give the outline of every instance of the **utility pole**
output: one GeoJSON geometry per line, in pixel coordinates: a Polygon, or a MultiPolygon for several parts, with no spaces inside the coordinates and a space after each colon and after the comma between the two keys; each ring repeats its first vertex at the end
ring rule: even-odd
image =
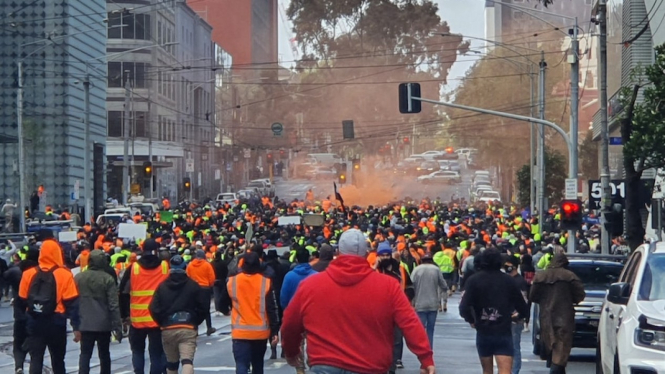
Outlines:
{"type": "Polygon", "coordinates": [[[610,208],[611,202],[610,174],[609,163],[609,137],[608,116],[607,101],[608,103],[607,90],[607,8],[605,0],[599,0],[596,21],[598,22],[600,31],[599,42],[600,51],[599,55],[600,79],[600,91],[599,95],[600,105],[600,128],[601,146],[600,150],[601,156],[601,168],[600,179],[602,192],[601,199],[601,254],[609,254],[610,250],[610,236],[604,224],[607,220],[607,214],[610,208]]]}
{"type": "MultiPolygon", "coordinates": [[[[571,62],[571,106],[570,139],[571,145],[569,167],[571,177],[577,181],[578,167],[578,124],[579,102],[579,50],[578,29],[577,18],[575,18],[575,24],[571,34],[571,50],[572,54],[568,56],[571,62]]],[[[568,253],[574,253],[576,241],[576,230],[568,230],[567,249],[568,253]]]]}
{"type": "Polygon", "coordinates": [[[130,188],[129,171],[130,166],[129,161],[129,134],[130,120],[129,122],[130,113],[129,109],[130,103],[130,86],[129,75],[127,75],[125,86],[124,118],[123,119],[123,176],[122,186],[123,194],[123,205],[128,204],[128,192],[130,188]]]}
{"type": "MultiPolygon", "coordinates": [[[[535,131],[534,130],[535,126],[534,122],[529,124],[530,130],[530,208],[531,216],[534,215],[536,204],[535,205],[536,197],[536,185],[535,181],[536,177],[535,173],[536,147],[535,131]]],[[[533,65],[529,65],[530,93],[530,117],[534,117],[535,89],[534,73],[533,65]]]]}
{"type": "MultiPolygon", "coordinates": [[[[538,162],[537,160],[538,171],[537,202],[539,218],[539,234],[542,235],[543,229],[545,205],[545,152],[544,124],[539,124],[538,127],[539,138],[538,145],[538,162]]],[[[547,63],[545,62],[544,51],[541,51],[541,60],[539,64],[540,69],[539,74],[539,105],[540,109],[539,118],[544,121],[545,117],[545,88],[547,63]]]]}
{"type": "Polygon", "coordinates": [[[87,73],[83,81],[85,106],[84,123],[84,174],[83,178],[84,196],[85,199],[84,204],[84,209],[83,222],[87,222],[93,215],[91,205],[92,192],[90,186],[90,106],[90,83],[89,76],[87,73]]]}
{"type": "Polygon", "coordinates": [[[17,87],[17,127],[18,149],[18,161],[19,183],[19,198],[20,228],[19,232],[23,232],[26,228],[25,223],[25,170],[24,149],[23,126],[23,70],[22,61],[18,61],[17,66],[17,87]]]}

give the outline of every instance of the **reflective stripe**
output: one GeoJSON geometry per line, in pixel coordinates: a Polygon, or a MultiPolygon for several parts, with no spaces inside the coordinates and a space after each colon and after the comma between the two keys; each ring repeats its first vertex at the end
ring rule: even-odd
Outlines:
{"type": "Polygon", "coordinates": [[[139,272],[140,267],[138,263],[137,262],[133,264],[133,272],[136,276],[137,274],[138,276],[139,272]]]}
{"type": "MultiPolygon", "coordinates": [[[[232,290],[232,298],[235,303],[235,305],[238,305],[237,292],[237,281],[236,277],[233,277],[232,290]]],[[[236,317],[235,325],[239,325],[240,323],[240,313],[235,313],[237,314],[236,317]]]]}
{"type": "Polygon", "coordinates": [[[260,311],[262,320],[264,321],[263,328],[264,329],[268,326],[268,322],[266,314],[266,308],[265,303],[266,291],[267,283],[268,279],[266,277],[262,277],[261,287],[260,298],[260,311]]]}
{"type": "Polygon", "coordinates": [[[132,304],[134,303],[130,304],[130,308],[133,309],[144,310],[148,310],[149,308],[149,304],[132,304]]]}
{"type": "Polygon", "coordinates": [[[168,263],[166,261],[162,261],[161,264],[162,270],[162,274],[168,274],[169,270],[168,263]]]}
{"type": "Polygon", "coordinates": [[[131,322],[141,323],[148,322],[153,322],[153,321],[152,317],[148,316],[144,316],[140,317],[132,317],[130,318],[131,322]]]}
{"type": "Polygon", "coordinates": [[[153,290],[139,290],[137,291],[130,291],[130,296],[150,296],[154,295],[155,291],[153,290]]]}
{"type": "Polygon", "coordinates": [[[259,331],[263,331],[266,329],[267,325],[249,325],[235,324],[231,324],[232,328],[243,329],[241,330],[259,331]]]}

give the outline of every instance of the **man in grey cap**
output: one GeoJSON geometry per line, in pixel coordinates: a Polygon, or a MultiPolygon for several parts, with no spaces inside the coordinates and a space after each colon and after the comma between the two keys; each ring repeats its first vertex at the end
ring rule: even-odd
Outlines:
{"type": "Polygon", "coordinates": [[[339,257],[332,261],[325,272],[312,275],[303,281],[285,311],[282,327],[282,346],[288,363],[295,367],[302,367],[301,343],[305,333],[307,337],[307,354],[312,373],[329,374],[346,372],[357,373],[388,373],[393,360],[394,325],[402,330],[408,346],[421,362],[421,373],[435,374],[433,355],[425,331],[399,282],[372,269],[366,259],[368,243],[362,232],[356,229],[349,229],[342,234],[339,241],[339,257]]]}

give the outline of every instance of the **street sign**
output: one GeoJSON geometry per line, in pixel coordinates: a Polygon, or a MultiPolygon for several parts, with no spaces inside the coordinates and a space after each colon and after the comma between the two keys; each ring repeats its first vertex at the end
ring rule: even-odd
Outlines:
{"type": "Polygon", "coordinates": [[[215,172],[215,174],[214,179],[216,180],[220,180],[221,178],[221,173],[220,169],[216,169],[215,172]]]}
{"type": "Polygon", "coordinates": [[[274,135],[277,136],[281,136],[282,132],[284,128],[283,124],[279,123],[280,122],[276,122],[271,125],[271,129],[274,135]]]}
{"type": "Polygon", "coordinates": [[[194,172],[194,159],[187,159],[186,162],[186,168],[185,172],[190,173],[194,172]]]}
{"type": "MultiPolygon", "coordinates": [[[[251,158],[251,149],[249,148],[244,148],[243,151],[244,158],[248,159],[251,158]]],[[[236,160],[234,156],[234,161],[237,161],[237,158],[236,160]]]]}
{"type": "Polygon", "coordinates": [[[609,140],[609,145],[622,145],[622,138],[620,137],[610,137],[609,140]]]}
{"type": "MultiPolygon", "coordinates": [[[[600,209],[601,205],[602,188],[599,180],[588,180],[588,192],[589,190],[588,200],[590,209],[600,209]]],[[[626,186],[624,180],[613,180],[610,182],[611,194],[611,204],[620,204],[625,207],[626,186]]],[[[641,208],[645,204],[650,204],[652,193],[653,191],[654,179],[640,179],[640,190],[638,191],[640,203],[638,204],[641,208]]]]}
{"type": "Polygon", "coordinates": [[[138,184],[131,184],[130,191],[131,194],[139,194],[140,192],[140,185],[138,184]]]}
{"type": "Polygon", "coordinates": [[[575,178],[569,178],[565,179],[565,199],[570,200],[578,199],[577,198],[577,179],[575,178]]]}
{"type": "Polygon", "coordinates": [[[74,186],[74,196],[73,200],[78,200],[80,197],[80,181],[78,180],[76,180],[74,186]]]}

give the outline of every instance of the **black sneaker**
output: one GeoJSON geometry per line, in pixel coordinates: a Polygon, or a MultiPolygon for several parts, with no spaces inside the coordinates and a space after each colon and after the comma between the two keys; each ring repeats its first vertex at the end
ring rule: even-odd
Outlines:
{"type": "Polygon", "coordinates": [[[404,366],[401,360],[397,360],[396,363],[396,367],[400,369],[403,369],[404,367],[404,366]]]}
{"type": "Polygon", "coordinates": [[[206,334],[207,336],[211,336],[212,334],[216,332],[216,328],[215,328],[212,327],[207,329],[206,334]]]}

